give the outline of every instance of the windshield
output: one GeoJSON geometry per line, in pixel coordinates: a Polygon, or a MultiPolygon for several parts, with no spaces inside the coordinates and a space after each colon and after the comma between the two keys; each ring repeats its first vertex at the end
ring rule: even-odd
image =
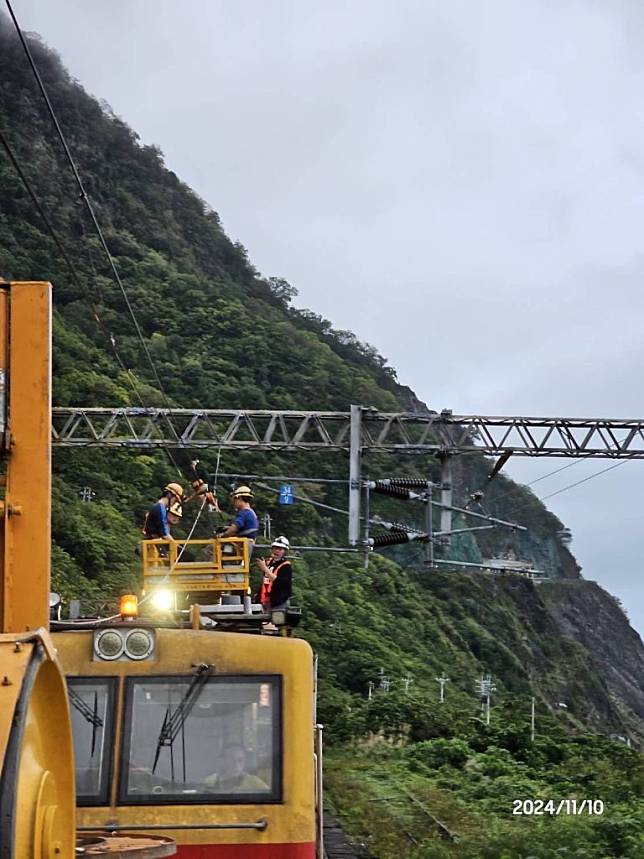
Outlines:
{"type": "Polygon", "coordinates": [[[113,707],[116,678],[67,678],[68,691],[71,713],[75,763],[77,800],[79,805],[99,805],[108,803],[110,768],[112,745],[113,707]]]}
{"type": "Polygon", "coordinates": [[[227,802],[275,802],[281,800],[281,775],[280,678],[276,676],[218,677],[193,675],[189,677],[128,678],[126,682],[126,704],[120,796],[120,802],[134,804],[176,802],[222,803],[227,802]]]}

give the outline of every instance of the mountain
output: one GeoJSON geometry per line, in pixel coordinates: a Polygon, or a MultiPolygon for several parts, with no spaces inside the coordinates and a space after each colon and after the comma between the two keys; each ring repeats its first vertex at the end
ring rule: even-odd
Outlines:
{"type": "MultiPolygon", "coordinates": [[[[441,557],[473,562],[510,555],[546,573],[550,579],[539,584],[517,575],[426,569],[420,550],[408,547],[372,555],[366,568],[362,556],[316,552],[296,559],[297,600],[305,612],[300,632],[317,648],[320,668],[320,715],[334,749],[329,758],[330,785],[342,816],[361,838],[370,807],[372,782],[380,777],[413,792],[466,826],[462,856],[501,856],[497,846],[517,843],[505,816],[512,791],[602,791],[621,806],[618,822],[557,819],[554,831],[571,833],[591,856],[635,856],[630,841],[638,809],[638,753],[610,735],[638,744],[644,740],[644,647],[613,598],[594,583],[584,581],[565,540],[565,526],[527,489],[500,475],[489,484],[490,462],[480,455],[456,458],[453,480],[456,506],[472,505],[482,489],[485,513],[527,526],[527,532],[499,529],[459,534],[441,557]],[[481,725],[474,681],[489,672],[496,685],[490,727],[481,725]],[[488,846],[473,836],[481,813],[493,814],[488,846]],[[524,741],[534,697],[538,743],[528,747],[524,741]],[[436,702],[440,671],[449,675],[446,704],[436,702]],[[483,788],[496,784],[496,805],[487,806],[483,788]]],[[[185,407],[347,410],[352,402],[391,411],[427,409],[374,348],[310,310],[294,307],[297,290],[279,277],[264,277],[253,267],[244,248],[227,238],[218,215],[165,166],[159,149],[145,144],[106,104],[97,102],[67,73],[58,57],[32,34],[32,50],[133,307],[154,372],[82,204],[62,150],[13,30],[0,14],[0,111],[2,130],[71,258],[77,277],[72,276],[8,159],[0,154],[0,273],[5,280],[47,279],[54,284],[54,395],[56,405],[173,405],[185,407]]],[[[139,561],[136,552],[143,512],[166,482],[179,476],[175,465],[159,452],[56,449],[54,459],[52,572],[56,589],[89,607],[107,610],[119,591],[138,587],[139,561]]],[[[219,474],[220,499],[235,476],[291,474],[346,479],[348,460],[338,455],[212,452],[202,455],[204,469],[219,474]]],[[[286,532],[299,543],[324,547],[346,544],[345,518],[302,502],[283,508],[268,489],[257,489],[257,509],[271,517],[273,533],[286,532]]],[[[417,856],[443,856],[426,814],[406,823],[391,804],[378,806],[380,821],[397,837],[373,855],[410,855],[409,825],[426,840],[417,856]]],[[[437,460],[379,455],[365,460],[370,475],[439,477],[437,460]]],[[[300,488],[309,499],[337,508],[347,507],[344,487],[311,481],[300,488]]],[[[424,509],[383,499],[373,509],[385,517],[423,526],[424,509]]],[[[196,535],[209,533],[221,520],[200,521],[196,535]]],[[[550,856],[526,837],[535,856],[550,856]]]]}

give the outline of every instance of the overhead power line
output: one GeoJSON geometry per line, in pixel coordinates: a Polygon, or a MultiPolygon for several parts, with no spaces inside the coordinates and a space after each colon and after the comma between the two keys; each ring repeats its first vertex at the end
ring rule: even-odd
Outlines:
{"type": "Polygon", "coordinates": [[[31,52],[9,0],[5,0],[10,15],[19,38],[58,136],[71,169],[80,193],[80,198],[86,207],[98,236],[115,280],[120,290],[136,331],[138,337],[159,389],[168,408],[169,401],[154,361],[144,337],[133,307],[108,246],[90,199],[86,191],[44,84],[31,52]]]}
{"type": "Polygon", "coordinates": [[[132,377],[130,372],[126,367],[117,348],[114,336],[105,326],[97,308],[93,302],[86,286],[82,281],[71,259],[45,211],[15,155],[7,137],[0,128],[0,141],[7,154],[23,185],[68,268],[70,277],[74,283],[85,296],[94,319],[105,335],[111,347],[118,364],[130,383],[136,396],[144,408],[145,404],[132,377]]]}
{"type": "Polygon", "coordinates": [[[618,462],[569,485],[547,495],[539,498],[538,500],[542,502],[553,497],[591,480],[607,472],[625,464],[628,460],[622,460],[618,462]]]}

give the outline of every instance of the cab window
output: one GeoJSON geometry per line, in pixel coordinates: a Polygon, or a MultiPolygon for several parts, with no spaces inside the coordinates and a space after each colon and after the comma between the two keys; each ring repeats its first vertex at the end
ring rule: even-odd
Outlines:
{"type": "Polygon", "coordinates": [[[72,724],[76,780],[77,801],[79,805],[108,805],[113,739],[113,719],[116,678],[89,678],[69,677],[67,682],[72,724]]]}
{"type": "Polygon", "coordinates": [[[272,675],[254,677],[174,677],[128,678],[126,684],[124,735],[120,790],[120,802],[128,804],[194,803],[250,803],[279,802],[281,798],[281,677],[272,675]]]}

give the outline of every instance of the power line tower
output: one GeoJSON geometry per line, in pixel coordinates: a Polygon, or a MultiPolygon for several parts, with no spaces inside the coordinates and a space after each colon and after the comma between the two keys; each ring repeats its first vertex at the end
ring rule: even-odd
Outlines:
{"type": "Polygon", "coordinates": [[[403,683],[405,693],[408,693],[409,689],[409,687],[413,682],[413,678],[408,675],[401,678],[402,685],[403,683]]]}
{"type": "Polygon", "coordinates": [[[484,676],[483,675],[475,681],[475,688],[481,698],[482,706],[482,710],[485,715],[485,721],[486,725],[490,725],[490,703],[492,693],[496,691],[496,686],[492,680],[490,675],[484,676]]]}
{"type": "Polygon", "coordinates": [[[440,677],[436,677],[435,679],[440,685],[440,692],[439,703],[444,703],[445,697],[444,692],[446,683],[450,681],[450,678],[445,676],[443,672],[440,677]]]}
{"type": "Polygon", "coordinates": [[[87,503],[91,503],[96,496],[96,493],[90,486],[84,486],[79,490],[79,494],[82,502],[87,503]]]}

